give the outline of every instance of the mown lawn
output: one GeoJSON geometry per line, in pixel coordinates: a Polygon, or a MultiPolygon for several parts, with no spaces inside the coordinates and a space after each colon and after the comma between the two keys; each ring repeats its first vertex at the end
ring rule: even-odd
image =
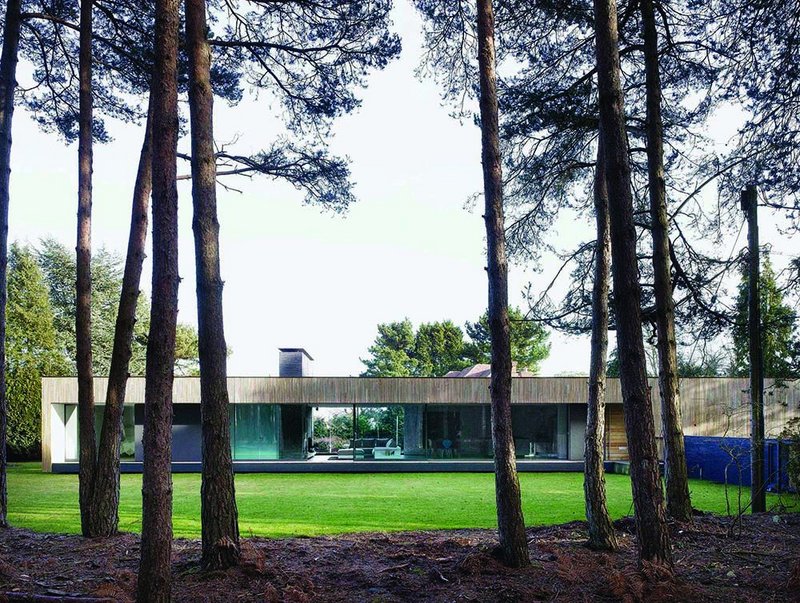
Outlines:
{"type": "MultiPolygon", "coordinates": [[[[492,474],[239,474],[236,478],[240,528],[243,535],[274,537],[372,531],[417,530],[495,526],[494,483],[492,474]]],[[[77,475],[42,474],[39,463],[10,464],[8,476],[9,520],[15,526],[50,532],[79,533],[78,484],[77,475]]],[[[584,519],[582,475],[578,473],[521,473],[520,477],[526,521],[529,525],[555,524],[584,519]]],[[[200,537],[200,474],[175,474],[173,478],[174,487],[173,518],[176,537],[200,537]]],[[[137,532],[141,523],[141,475],[122,475],[120,529],[137,532]]],[[[725,488],[720,485],[694,480],[690,484],[694,506],[705,511],[726,513],[725,488]]],[[[615,519],[632,513],[629,477],[620,475],[607,475],[607,486],[610,512],[615,519]]],[[[797,497],[781,501],[799,509],[797,497]]],[[[778,496],[769,495],[768,505],[779,504],[778,496]]],[[[733,487],[728,491],[735,506],[736,491],[733,487]]]]}

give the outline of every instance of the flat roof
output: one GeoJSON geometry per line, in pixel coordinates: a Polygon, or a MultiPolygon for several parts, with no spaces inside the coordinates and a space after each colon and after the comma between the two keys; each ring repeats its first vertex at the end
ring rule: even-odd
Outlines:
{"type": "Polygon", "coordinates": [[[314,360],[308,352],[307,350],[301,347],[281,347],[277,349],[281,352],[300,352],[304,354],[309,360],[314,360]]]}
{"type": "MultiPolygon", "coordinates": [[[[347,405],[450,404],[490,404],[490,378],[401,377],[261,377],[229,377],[227,382],[231,404],[259,403],[270,404],[347,405]]],[[[512,379],[512,404],[586,404],[588,397],[588,377],[518,377],[512,379]]],[[[718,414],[719,409],[709,410],[717,405],[738,407],[749,402],[748,378],[696,378],[681,380],[681,395],[684,407],[699,407],[718,414]]],[[[77,403],[78,386],[76,377],[43,377],[42,382],[42,401],[44,405],[77,403]]],[[[175,377],[173,388],[174,404],[200,404],[200,377],[175,377]]],[[[800,384],[792,383],[784,388],[774,388],[769,398],[793,409],[800,401],[800,384]]],[[[130,377],[127,382],[126,403],[139,404],[144,402],[145,377],[130,377]]],[[[621,404],[622,394],[619,379],[609,378],[606,385],[606,403],[621,404]]],[[[104,403],[108,379],[97,376],[94,380],[95,401],[100,404],[104,403]]],[[[658,401],[658,380],[652,377],[649,381],[654,402],[658,401]]]]}

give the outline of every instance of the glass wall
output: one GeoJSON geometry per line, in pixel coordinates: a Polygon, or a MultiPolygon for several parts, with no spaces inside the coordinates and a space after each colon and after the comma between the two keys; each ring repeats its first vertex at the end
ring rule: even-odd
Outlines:
{"type": "MultiPolygon", "coordinates": [[[[230,429],[233,460],[306,459],[311,448],[311,407],[304,405],[287,405],[283,407],[272,404],[235,404],[230,406],[230,429]]],[[[201,427],[200,404],[176,404],[173,409],[173,444],[172,449],[174,462],[196,462],[201,460],[201,427]]],[[[123,410],[123,437],[121,445],[121,461],[142,461],[143,453],[140,440],[137,452],[137,428],[140,439],[144,418],[144,404],[126,405],[123,410]]],[[[77,462],[79,458],[78,421],[77,405],[66,403],[63,407],[64,433],[64,461],[77,462]]],[[[102,427],[104,407],[96,405],[94,419],[95,432],[98,444],[102,427]]]]}
{"type": "MultiPolygon", "coordinates": [[[[361,406],[357,408],[356,434],[353,433],[352,407],[327,408],[313,416],[310,405],[234,404],[230,408],[230,428],[233,459],[237,461],[276,460],[280,459],[305,460],[314,453],[329,454],[333,460],[372,460],[484,459],[493,458],[490,405],[421,405],[361,406]]],[[[513,434],[518,458],[537,460],[581,458],[584,414],[572,413],[577,439],[569,436],[570,409],[564,404],[512,405],[513,434]]],[[[201,452],[200,405],[176,405],[173,429],[173,461],[200,461],[201,452]]],[[[143,405],[125,405],[123,412],[122,460],[141,460],[141,442],[136,452],[136,430],[142,431],[143,405]]],[[[78,421],[76,405],[63,405],[64,429],[64,460],[70,463],[78,460],[78,421]]],[[[95,428],[99,443],[104,408],[95,407],[95,428]]]]}
{"type": "MultiPolygon", "coordinates": [[[[64,461],[69,462],[77,462],[79,458],[79,437],[77,405],[71,404],[63,404],[65,432],[64,430],[64,461]]],[[[121,460],[126,461],[133,460],[135,448],[135,430],[134,409],[133,405],[124,405],[123,410],[123,430],[120,454],[121,460]]],[[[99,447],[104,413],[104,405],[96,405],[94,409],[94,423],[96,443],[99,447]]]]}
{"type": "Polygon", "coordinates": [[[78,421],[77,405],[71,404],[64,404],[64,415],[65,435],[64,442],[65,446],[64,455],[65,462],[77,462],[79,458],[78,421]]]}
{"type": "Polygon", "coordinates": [[[313,452],[312,413],[311,407],[307,405],[283,405],[280,409],[280,459],[305,460],[313,452]]]}
{"type": "Polygon", "coordinates": [[[352,407],[315,407],[313,414],[313,449],[319,455],[336,455],[340,449],[346,449],[351,446],[353,436],[352,407]]]}
{"type": "MultiPolygon", "coordinates": [[[[134,409],[133,405],[124,405],[123,410],[122,439],[120,451],[120,457],[122,461],[130,461],[134,460],[135,448],[135,430],[134,409]]],[[[95,406],[94,411],[94,420],[95,434],[97,445],[99,445],[102,428],[105,406],[95,406]]]]}
{"type": "Polygon", "coordinates": [[[390,458],[399,459],[404,441],[404,424],[405,408],[399,404],[391,406],[360,406],[356,408],[356,425],[353,424],[353,407],[317,407],[313,421],[313,449],[319,454],[325,455],[330,454],[335,459],[344,459],[353,460],[354,448],[356,459],[390,458]]]}
{"type": "Polygon", "coordinates": [[[233,404],[231,408],[231,435],[233,460],[272,460],[280,458],[279,451],[281,416],[281,410],[278,405],[262,404],[233,404]]]}
{"type": "Polygon", "coordinates": [[[492,454],[490,409],[488,405],[431,405],[426,408],[424,425],[426,450],[431,458],[491,458],[492,454]]]}
{"type": "Polygon", "coordinates": [[[553,405],[529,405],[512,407],[512,421],[516,452],[518,457],[537,459],[566,459],[568,455],[567,420],[567,409],[565,405],[553,405]]]}
{"type": "MultiPolygon", "coordinates": [[[[388,448],[400,447],[403,453],[391,452],[391,460],[458,459],[491,459],[493,455],[491,428],[491,413],[489,405],[448,405],[405,405],[397,407],[358,407],[358,434],[342,442],[339,451],[339,458],[353,460],[354,448],[356,460],[367,459],[390,458],[388,448]]],[[[565,404],[539,404],[535,405],[513,405],[512,410],[513,435],[518,458],[537,459],[567,459],[569,454],[568,410],[565,404]]],[[[342,425],[348,434],[352,433],[352,414],[348,423],[342,425]]]]}

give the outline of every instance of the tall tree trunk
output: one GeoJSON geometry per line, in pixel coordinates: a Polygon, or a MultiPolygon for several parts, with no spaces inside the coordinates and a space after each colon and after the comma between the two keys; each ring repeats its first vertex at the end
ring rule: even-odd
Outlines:
{"type": "Polygon", "coordinates": [[[631,186],[631,175],[626,136],[619,62],[616,0],[594,0],[600,124],[603,133],[609,204],[615,313],[624,411],[640,559],[655,563],[671,564],[671,553],[659,473],[654,424],[646,372],[646,358],[643,344],[636,244],[631,186]]]}
{"type": "Polygon", "coordinates": [[[152,111],[148,109],[148,116],[134,188],[129,238],[114,336],[103,422],[98,451],[96,471],[94,478],[94,496],[95,524],[97,535],[110,536],[118,531],[120,483],[120,450],[122,435],[122,421],[136,315],[148,224],[148,212],[152,181],[152,111]]]}
{"type": "Polygon", "coordinates": [[[78,159],[78,199],[76,265],[76,361],[78,380],[79,451],[79,498],[82,532],[84,536],[95,536],[92,501],[94,472],[96,457],[96,442],[94,426],[94,406],[91,331],[91,235],[93,138],[92,59],[92,0],[82,0],[80,10],[79,57],[79,136],[78,159]]]}
{"type": "Polygon", "coordinates": [[[168,602],[171,596],[172,482],[171,477],[172,407],[178,291],[177,170],[176,162],[178,127],[177,92],[177,68],[179,20],[179,0],[156,0],[154,74],[151,88],[153,132],[152,148],[153,226],[153,253],[152,300],[146,364],[145,413],[143,442],[144,460],[142,483],[143,508],[141,554],[136,599],[141,602],[168,602]]]}
{"type": "Polygon", "coordinates": [[[187,48],[189,59],[189,91],[192,161],[193,226],[196,262],[202,431],[202,475],[201,498],[202,540],[202,566],[207,569],[220,569],[238,564],[239,552],[238,516],[235,497],[229,421],[229,401],[227,387],[227,348],[224,335],[222,299],[223,283],[220,272],[219,247],[219,227],[216,202],[216,170],[213,137],[213,94],[210,77],[211,53],[206,38],[206,13],[205,0],[185,0],[187,48]]]}
{"type": "Polygon", "coordinates": [[[0,97],[2,104],[0,108],[0,345],[0,527],[7,527],[7,494],[6,471],[7,459],[6,452],[8,407],[6,393],[6,355],[5,351],[6,329],[7,277],[8,251],[8,228],[10,193],[10,166],[12,139],[12,126],[21,18],[21,0],[8,0],[6,4],[2,53],[0,57],[0,97]]]}
{"type": "Polygon", "coordinates": [[[597,159],[594,183],[594,198],[597,237],[594,280],[592,295],[592,318],[591,351],[585,444],[585,461],[584,486],[586,513],[589,530],[589,547],[595,550],[615,550],[618,546],[607,507],[604,464],[604,449],[606,370],[609,318],[610,240],[607,190],[604,158],[603,137],[601,132],[598,137],[597,159]]]}
{"type": "Polygon", "coordinates": [[[656,21],[653,0],[641,0],[640,7],[642,18],[646,79],[647,145],[649,192],[653,246],[654,287],[659,365],[659,375],[664,443],[667,513],[677,521],[692,521],[692,509],[688,485],[688,475],[681,416],[671,272],[671,262],[669,250],[668,216],[664,173],[663,126],[661,111],[661,88],[656,21]]]}
{"type": "Polygon", "coordinates": [[[517,474],[511,416],[511,362],[509,320],[508,316],[507,265],[505,242],[498,108],[496,85],[493,6],[491,0],[479,0],[477,5],[480,87],[480,106],[482,141],[482,153],[488,256],[488,318],[491,341],[491,379],[490,383],[497,513],[500,545],[504,562],[511,567],[522,567],[530,563],[522,509],[520,488],[517,474]]]}
{"type": "Polygon", "coordinates": [[[762,322],[760,284],[760,255],[758,221],[758,199],[757,190],[754,185],[748,185],[742,193],[741,200],[742,209],[746,212],[748,224],[748,326],[750,377],[751,415],[751,513],[762,513],[766,511],[766,485],[764,475],[765,454],[764,445],[764,351],[765,333],[762,322]]]}

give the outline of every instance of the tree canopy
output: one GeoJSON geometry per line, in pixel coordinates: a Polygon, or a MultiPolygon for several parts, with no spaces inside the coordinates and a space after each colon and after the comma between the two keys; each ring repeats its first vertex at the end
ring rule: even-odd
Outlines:
{"type": "MultiPolygon", "coordinates": [[[[510,307],[509,311],[511,354],[512,359],[516,364],[517,370],[525,370],[535,373],[539,371],[541,361],[547,358],[550,352],[549,335],[540,323],[526,319],[525,315],[517,308],[510,307]]],[[[485,313],[478,321],[471,323],[466,323],[465,328],[470,340],[465,346],[464,351],[467,360],[471,363],[491,363],[491,346],[488,323],[488,317],[485,313]]]]}
{"type": "MultiPolygon", "coordinates": [[[[44,239],[37,248],[12,243],[9,251],[7,323],[7,387],[9,399],[9,449],[15,454],[29,457],[38,453],[41,435],[41,376],[71,376],[75,371],[75,324],[74,319],[75,293],[75,257],[65,246],[53,239],[44,239]]],[[[108,370],[121,282],[121,258],[101,249],[93,258],[93,361],[95,374],[106,375],[108,370]]],[[[198,370],[198,342],[195,326],[179,323],[176,335],[176,373],[193,376],[198,370]]],[[[144,374],[144,369],[149,319],[149,303],[146,297],[140,297],[131,368],[131,374],[144,374]]]]}
{"type": "Polygon", "coordinates": [[[41,377],[67,374],[69,365],[60,348],[58,334],[45,280],[30,248],[12,243],[9,252],[8,279],[8,302],[6,310],[7,329],[6,352],[7,387],[9,407],[8,422],[8,446],[12,453],[28,457],[33,456],[38,452],[41,434],[41,377]]]}
{"type": "MultiPolygon", "coordinates": [[[[64,245],[53,238],[45,238],[33,252],[40,267],[46,284],[54,317],[57,341],[68,365],[74,369],[75,357],[75,255],[64,245]]],[[[92,256],[92,328],[93,372],[98,375],[108,375],[122,281],[122,258],[104,249],[99,249],[92,256]]],[[[137,305],[137,318],[132,345],[132,354],[129,371],[133,375],[143,375],[144,371],[150,315],[149,300],[144,296],[140,296],[137,305]]],[[[176,369],[179,375],[197,374],[198,364],[197,332],[193,326],[179,323],[177,334],[176,353],[176,369]]]]}
{"type": "MultiPolygon", "coordinates": [[[[466,322],[465,327],[468,340],[464,338],[465,332],[450,320],[421,324],[416,331],[409,319],[397,322],[379,324],[377,337],[369,350],[370,357],[361,360],[367,367],[362,376],[398,377],[403,376],[442,376],[449,371],[459,370],[475,364],[488,364],[491,360],[491,354],[487,315],[485,314],[474,322],[466,322]]],[[[518,308],[509,308],[512,360],[516,363],[517,369],[538,372],[541,361],[547,357],[550,349],[547,332],[537,323],[527,320],[518,308]]]]}

